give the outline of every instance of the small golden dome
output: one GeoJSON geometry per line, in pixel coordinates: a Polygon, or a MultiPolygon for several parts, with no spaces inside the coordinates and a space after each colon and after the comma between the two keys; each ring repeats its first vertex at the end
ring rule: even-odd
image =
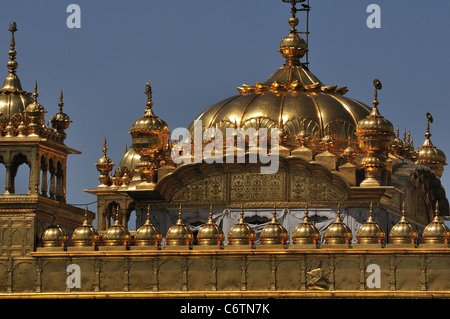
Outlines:
{"type": "Polygon", "coordinates": [[[450,243],[450,230],[444,223],[439,216],[439,205],[437,200],[436,205],[435,216],[431,223],[426,226],[422,234],[423,244],[446,244],[450,243]]]}
{"type": "Polygon", "coordinates": [[[123,226],[121,224],[119,221],[119,217],[117,211],[117,207],[116,209],[116,218],[113,225],[107,229],[103,237],[103,241],[104,245],[109,246],[127,246],[130,244],[131,236],[128,230],[123,226]]]}
{"type": "Polygon", "coordinates": [[[248,245],[253,246],[255,242],[256,238],[255,232],[244,220],[244,214],[243,207],[241,204],[241,211],[240,218],[237,224],[232,227],[228,233],[228,237],[229,245],[248,245]]]}
{"type": "Polygon", "coordinates": [[[385,238],[385,234],[377,223],[373,220],[373,205],[371,201],[370,206],[369,217],[365,223],[360,227],[357,233],[357,240],[358,244],[383,244],[385,238]]]}
{"type": "Polygon", "coordinates": [[[130,149],[125,152],[120,162],[119,163],[119,167],[121,171],[125,171],[125,167],[131,171],[133,171],[137,168],[140,161],[141,157],[132,146],[130,149]]]}
{"type": "Polygon", "coordinates": [[[136,246],[161,246],[162,236],[158,228],[152,224],[150,217],[150,204],[147,211],[147,218],[145,223],[135,232],[134,242],[136,246]]]}
{"type": "Polygon", "coordinates": [[[99,236],[97,231],[91,224],[88,220],[88,210],[86,206],[85,213],[85,218],[83,224],[74,231],[71,238],[73,246],[77,247],[88,246],[98,246],[99,240],[99,236]]]}
{"type": "Polygon", "coordinates": [[[221,228],[213,221],[212,216],[212,205],[211,205],[208,222],[202,226],[197,235],[197,241],[199,245],[215,245],[222,246],[224,241],[224,234],[221,228]]]}
{"type": "Polygon", "coordinates": [[[374,99],[372,103],[373,107],[371,113],[365,118],[359,121],[356,128],[356,135],[360,142],[360,146],[363,150],[374,151],[386,151],[390,146],[394,136],[394,131],[392,123],[381,115],[377,107],[379,103],[377,97],[377,90],[381,89],[382,86],[380,81],[375,78],[373,82],[375,87],[374,99]]]}
{"type": "Polygon", "coordinates": [[[277,221],[276,216],[276,208],[274,205],[273,213],[273,217],[271,221],[268,225],[264,227],[260,234],[261,245],[272,245],[274,244],[279,245],[283,245],[287,244],[289,237],[287,230],[277,221]]]}
{"type": "Polygon", "coordinates": [[[104,156],[99,159],[96,164],[94,164],[97,168],[98,171],[102,174],[107,175],[112,169],[115,164],[113,162],[107,155],[108,148],[107,150],[106,136],[104,139],[104,146],[102,150],[104,155],[104,156]]]}
{"type": "Polygon", "coordinates": [[[37,92],[37,82],[35,81],[34,87],[34,91],[33,95],[34,101],[27,106],[25,110],[26,113],[33,115],[39,115],[43,113],[46,113],[45,108],[39,103],[38,103],[37,99],[39,95],[37,92]]]}
{"type": "Polygon", "coordinates": [[[66,232],[60,226],[53,223],[53,224],[46,229],[43,234],[41,239],[43,248],[44,247],[61,247],[65,248],[69,239],[69,238],[66,232]]]}
{"type": "Polygon", "coordinates": [[[350,244],[353,238],[352,232],[346,224],[341,220],[340,213],[340,206],[338,206],[337,215],[336,219],[326,230],[324,236],[325,244],[350,244]]]}
{"type": "Polygon", "coordinates": [[[393,244],[415,244],[418,238],[418,234],[413,228],[411,224],[406,220],[405,213],[405,203],[403,203],[402,214],[400,221],[397,224],[393,226],[389,235],[390,243],[393,244]]]}
{"type": "Polygon", "coordinates": [[[430,130],[430,123],[434,122],[430,113],[427,113],[427,124],[424,144],[417,149],[417,157],[416,164],[424,165],[427,166],[434,171],[439,178],[442,176],[444,168],[446,164],[446,156],[444,152],[433,145],[430,139],[431,135],[430,130]]]}
{"type": "Polygon", "coordinates": [[[166,237],[166,244],[169,246],[187,246],[191,247],[193,243],[193,234],[189,227],[183,223],[182,218],[182,208],[180,204],[179,213],[179,217],[175,225],[172,226],[168,231],[166,237]]]}
{"type": "Polygon", "coordinates": [[[71,121],[72,122],[67,114],[63,112],[63,108],[64,104],[63,99],[63,93],[61,89],[60,96],[60,101],[58,104],[59,108],[60,106],[60,111],[52,116],[51,123],[53,128],[57,130],[58,131],[63,131],[67,129],[70,125],[71,121]]]}
{"type": "Polygon", "coordinates": [[[133,138],[138,138],[142,135],[144,135],[161,132],[159,131],[170,132],[167,123],[155,115],[152,110],[153,103],[152,100],[152,95],[151,91],[150,80],[146,85],[145,93],[147,94],[147,106],[144,115],[133,123],[131,127],[130,133],[133,138]]]}
{"type": "Polygon", "coordinates": [[[308,205],[306,205],[305,210],[305,215],[303,220],[295,229],[292,235],[293,244],[318,244],[320,240],[320,234],[318,230],[313,223],[311,223],[308,217],[308,205]]]}
{"type": "Polygon", "coordinates": [[[9,53],[10,59],[7,64],[9,71],[9,73],[5,79],[3,86],[0,90],[0,106],[1,122],[7,124],[15,114],[23,113],[29,104],[33,102],[33,100],[30,93],[23,91],[20,80],[16,74],[16,70],[19,64],[15,61],[16,55],[14,34],[17,30],[16,23],[11,21],[9,30],[12,34],[9,53]]]}

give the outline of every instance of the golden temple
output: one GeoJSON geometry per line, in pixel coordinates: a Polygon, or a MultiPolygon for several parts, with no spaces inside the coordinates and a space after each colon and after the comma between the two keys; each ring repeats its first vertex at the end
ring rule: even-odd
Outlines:
{"type": "Polygon", "coordinates": [[[144,112],[130,127],[132,145],[117,162],[109,158],[106,137],[103,146],[103,156],[94,164],[99,172],[99,185],[85,190],[97,198],[97,214],[65,203],[67,155],[81,153],[64,144],[71,121],[65,112],[62,91],[59,102],[60,111],[46,124],[44,107],[38,101],[38,87],[35,83],[34,93],[25,92],[16,73],[15,22],[10,25],[11,38],[7,76],[0,91],[0,162],[6,166],[5,192],[0,197],[1,243],[0,266],[0,298],[35,297],[134,297],[157,298],[185,297],[284,298],[378,297],[389,298],[450,298],[450,231],[443,221],[449,214],[449,205],[441,180],[446,162],[445,154],[431,142],[432,115],[427,113],[424,144],[416,149],[405,132],[402,140],[392,123],[382,115],[381,81],[375,78],[372,108],[347,96],[348,88],[322,84],[303,60],[309,45],[296,29],[299,23],[297,4],[305,1],[291,1],[290,33],[282,39],[278,49],[285,62],[264,81],[238,87],[238,93],[207,108],[193,120],[184,133],[175,137],[166,122],[155,114],[151,81],[145,84],[146,102],[144,112]],[[18,166],[25,163],[30,167],[28,195],[15,194],[14,182],[18,166]],[[279,165],[273,174],[263,174],[261,168],[268,165],[262,156],[263,151],[279,165]],[[131,211],[137,212],[136,230],[129,230],[131,211]],[[78,286],[69,281],[72,275],[80,276],[78,286]],[[77,265],[78,273],[68,272],[69,265],[77,265]],[[219,132],[237,133],[223,139],[219,132]],[[269,136],[260,135],[261,130],[272,130],[269,136]],[[379,279],[376,284],[369,282],[375,274],[379,279]],[[197,160],[198,151],[206,158],[197,160]]]}

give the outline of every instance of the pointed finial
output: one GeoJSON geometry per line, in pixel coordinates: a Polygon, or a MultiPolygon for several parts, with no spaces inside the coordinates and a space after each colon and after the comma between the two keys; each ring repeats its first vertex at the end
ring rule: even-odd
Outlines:
{"type": "Polygon", "coordinates": [[[240,215],[242,221],[244,217],[244,213],[243,204],[241,204],[241,212],[240,215]]]}
{"type": "Polygon", "coordinates": [[[179,209],[178,218],[179,216],[178,221],[177,223],[181,223],[182,221],[182,205],[180,202],[179,209]]]}
{"type": "Polygon", "coordinates": [[[7,64],[7,66],[9,70],[9,72],[15,74],[15,70],[16,70],[18,65],[16,61],[15,60],[16,54],[17,54],[15,50],[15,41],[14,34],[17,30],[17,26],[15,22],[13,20],[11,23],[10,21],[9,31],[10,31],[12,35],[11,36],[10,48],[9,55],[10,59],[7,64]]]}
{"type": "Polygon", "coordinates": [[[150,202],[147,207],[147,218],[149,221],[150,218],[151,206],[150,202]]]}
{"type": "Polygon", "coordinates": [[[125,145],[124,153],[125,155],[128,151],[127,145],[125,145]]]}
{"type": "Polygon", "coordinates": [[[426,133],[425,134],[426,139],[429,139],[431,137],[430,128],[430,123],[433,123],[433,118],[431,114],[430,113],[426,113],[427,119],[426,133]]]}
{"type": "Polygon", "coordinates": [[[210,221],[212,221],[213,213],[213,205],[211,202],[210,206],[210,210],[209,217],[210,221]]]}
{"type": "Polygon", "coordinates": [[[377,96],[378,96],[378,90],[380,90],[382,89],[382,85],[380,80],[376,79],[374,79],[373,82],[373,84],[375,88],[374,95],[374,99],[372,103],[375,109],[378,105],[379,104],[377,96]]]}
{"type": "Polygon", "coordinates": [[[32,96],[33,96],[35,103],[37,103],[37,99],[39,95],[37,91],[38,91],[38,87],[37,82],[35,79],[34,88],[34,92],[32,96]]]}
{"type": "Polygon", "coordinates": [[[106,157],[108,149],[107,148],[107,144],[106,137],[104,137],[103,149],[102,150],[104,154],[105,158],[106,157]]]}
{"type": "Polygon", "coordinates": [[[60,112],[61,114],[64,106],[63,97],[63,92],[61,89],[60,94],[60,98],[59,96],[60,102],[59,101],[58,105],[60,109],[60,112]]]}
{"type": "Polygon", "coordinates": [[[305,214],[304,212],[306,218],[307,217],[308,217],[309,212],[308,209],[308,203],[306,203],[305,208],[305,214]]]}
{"type": "Polygon", "coordinates": [[[369,213],[372,218],[373,215],[373,203],[371,200],[370,204],[369,213]]]}
{"type": "Polygon", "coordinates": [[[152,109],[153,104],[152,97],[152,93],[151,84],[150,86],[151,81],[146,82],[145,93],[147,96],[147,106],[145,111],[145,115],[154,117],[154,115],[152,109]]]}
{"type": "Polygon", "coordinates": [[[401,220],[405,220],[406,216],[406,210],[405,205],[406,207],[405,202],[406,201],[403,201],[402,206],[402,213],[401,220]]]}
{"type": "Polygon", "coordinates": [[[436,200],[435,211],[435,216],[438,217],[440,212],[439,209],[439,204],[438,200],[436,200]]]}

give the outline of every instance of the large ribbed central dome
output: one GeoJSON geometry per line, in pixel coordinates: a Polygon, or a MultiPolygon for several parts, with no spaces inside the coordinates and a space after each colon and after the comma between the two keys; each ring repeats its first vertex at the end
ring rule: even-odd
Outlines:
{"type": "Polygon", "coordinates": [[[304,124],[305,129],[312,139],[312,143],[318,143],[323,136],[327,134],[328,130],[335,140],[335,146],[345,147],[349,138],[356,140],[354,133],[358,122],[370,114],[371,108],[364,104],[355,100],[344,96],[348,91],[346,87],[339,88],[335,85],[326,86],[301,63],[300,59],[305,52],[303,39],[293,29],[290,34],[281,41],[279,52],[286,58],[286,63],[261,83],[257,83],[253,86],[246,85],[238,87],[239,95],[232,96],[209,107],[195,119],[202,121],[203,129],[217,127],[225,133],[226,128],[239,127],[245,129],[251,127],[257,130],[261,128],[282,128],[288,135],[287,144],[295,145],[295,138],[302,129],[304,124]]]}

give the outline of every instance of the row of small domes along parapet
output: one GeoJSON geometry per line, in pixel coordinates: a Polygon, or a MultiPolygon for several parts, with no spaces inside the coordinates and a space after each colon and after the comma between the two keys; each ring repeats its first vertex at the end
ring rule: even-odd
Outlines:
{"type": "MultiPolygon", "coordinates": [[[[162,242],[162,236],[159,230],[150,221],[150,208],[147,213],[147,220],[136,232],[133,239],[128,230],[120,224],[119,219],[115,220],[114,224],[106,230],[102,237],[89,222],[86,215],[83,224],[74,231],[71,238],[73,247],[92,247],[96,249],[100,246],[111,247],[117,246],[126,247],[135,246],[143,248],[150,247],[160,250],[162,242]]],[[[296,228],[292,235],[293,245],[302,248],[319,248],[321,235],[308,216],[308,207],[306,207],[304,219],[296,228]]],[[[450,231],[439,216],[439,209],[436,203],[435,217],[425,228],[422,234],[423,246],[447,246],[450,242],[450,231]]],[[[373,209],[371,203],[369,218],[359,229],[356,236],[358,245],[375,248],[383,248],[386,237],[380,226],[373,220],[373,209]]],[[[324,235],[325,245],[351,248],[353,234],[349,228],[342,220],[340,214],[340,208],[338,208],[336,220],[327,228],[324,235]]],[[[182,219],[182,210],[180,206],[178,221],[168,230],[166,237],[166,247],[185,248],[192,249],[194,237],[192,232],[182,219]]],[[[404,206],[403,204],[402,216],[399,222],[392,227],[389,235],[390,245],[400,245],[415,246],[419,238],[418,234],[406,219],[404,206]]],[[[197,235],[198,246],[208,247],[212,249],[223,248],[225,236],[221,228],[213,222],[211,209],[208,221],[202,226],[197,235]]],[[[228,246],[247,246],[255,249],[256,233],[244,220],[244,212],[241,208],[241,217],[238,223],[232,227],[228,234],[228,246]]],[[[289,240],[289,235],[287,231],[276,219],[276,209],[274,208],[273,217],[270,223],[264,228],[260,234],[261,245],[279,245],[286,247],[289,240]]],[[[66,248],[69,238],[63,229],[56,225],[52,225],[42,235],[42,246],[66,248]]]]}

